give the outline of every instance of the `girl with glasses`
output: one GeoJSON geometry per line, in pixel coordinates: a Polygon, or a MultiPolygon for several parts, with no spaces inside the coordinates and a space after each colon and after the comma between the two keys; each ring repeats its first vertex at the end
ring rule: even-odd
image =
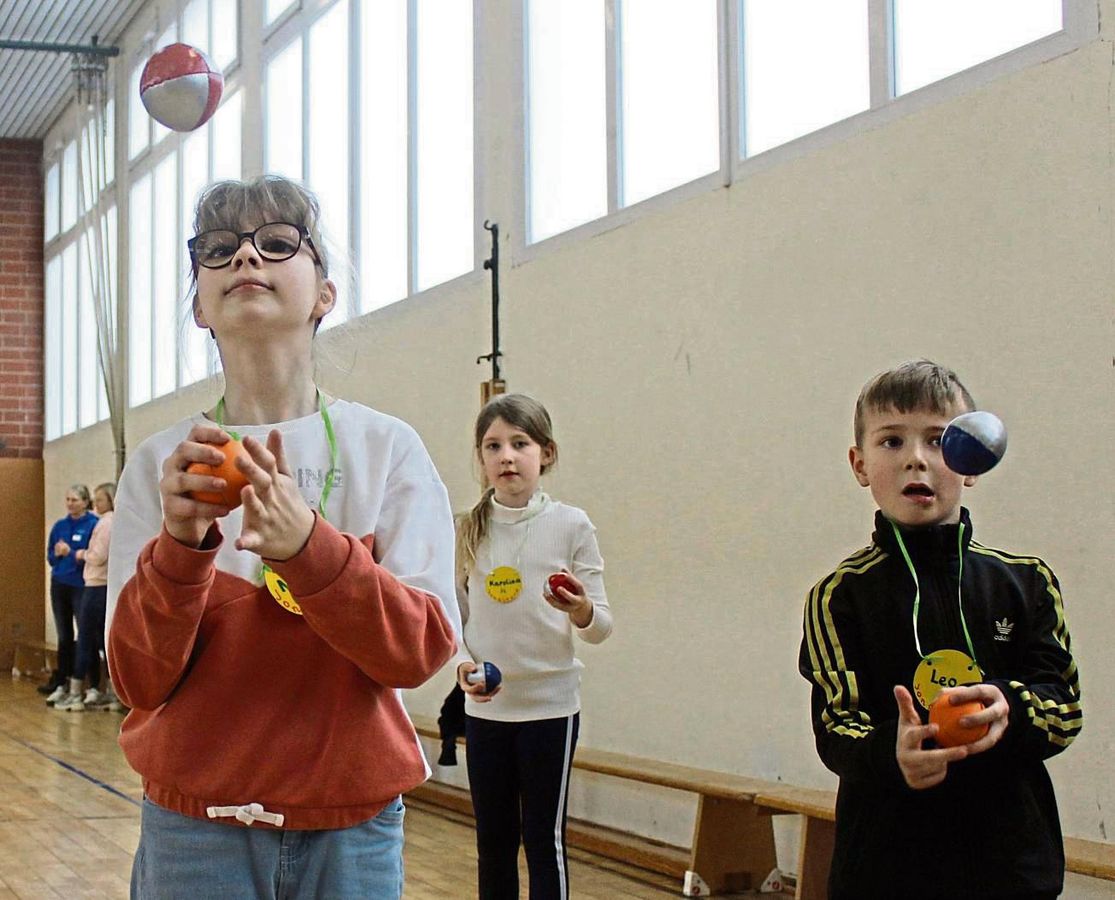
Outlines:
{"type": "Polygon", "coordinates": [[[122,727],[120,745],[145,782],[141,834],[132,874],[133,896],[195,898],[201,896],[398,898],[402,890],[402,794],[425,779],[429,771],[397,689],[421,685],[453,655],[460,623],[453,595],[453,525],[446,491],[418,435],[405,423],[359,404],[327,396],[315,382],[311,342],[335,302],[314,196],[292,181],[272,176],[246,183],[226,182],[210,187],[199,200],[192,241],[194,322],[214,335],[224,374],[224,395],[211,407],[146,440],[132,455],[120,481],[109,576],[108,660],[120,699],[132,709],[122,727]],[[231,479],[197,471],[193,464],[220,465],[234,439],[242,439],[244,454],[232,465],[248,484],[227,494],[231,479]]]}

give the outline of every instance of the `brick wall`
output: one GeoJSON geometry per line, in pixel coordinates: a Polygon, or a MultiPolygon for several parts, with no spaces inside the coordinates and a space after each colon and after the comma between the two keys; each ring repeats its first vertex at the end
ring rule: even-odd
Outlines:
{"type": "Polygon", "coordinates": [[[44,393],[43,382],[44,283],[43,266],[43,180],[41,170],[43,148],[41,141],[0,139],[0,457],[42,458],[44,393]]]}

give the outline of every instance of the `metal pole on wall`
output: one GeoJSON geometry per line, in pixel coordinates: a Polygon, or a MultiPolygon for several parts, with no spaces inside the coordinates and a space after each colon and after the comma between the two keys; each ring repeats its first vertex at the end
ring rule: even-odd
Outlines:
{"type": "Polygon", "coordinates": [[[492,248],[490,257],[483,264],[483,268],[492,272],[492,349],[491,353],[480,356],[476,359],[477,364],[490,359],[492,367],[492,378],[481,383],[481,406],[485,404],[494,396],[506,392],[506,382],[501,378],[500,359],[502,355],[500,348],[499,317],[499,224],[485,220],[483,228],[491,233],[492,248]]]}

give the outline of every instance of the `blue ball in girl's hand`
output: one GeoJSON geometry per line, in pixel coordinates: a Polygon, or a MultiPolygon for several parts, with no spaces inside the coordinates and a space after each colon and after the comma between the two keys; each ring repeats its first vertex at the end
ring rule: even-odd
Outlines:
{"type": "Polygon", "coordinates": [[[998,464],[1004,455],[1007,444],[1007,433],[1003,422],[995,415],[986,411],[974,411],[957,416],[947,426],[942,436],[941,443],[943,458],[949,468],[962,475],[979,475],[988,471],[998,464]]]}

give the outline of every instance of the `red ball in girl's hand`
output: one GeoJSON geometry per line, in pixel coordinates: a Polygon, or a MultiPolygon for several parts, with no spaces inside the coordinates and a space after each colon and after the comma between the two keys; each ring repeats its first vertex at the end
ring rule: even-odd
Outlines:
{"type": "Polygon", "coordinates": [[[250,457],[240,441],[231,439],[224,444],[215,447],[225,455],[224,462],[215,466],[198,462],[190,464],[186,471],[190,474],[199,474],[212,476],[224,479],[227,485],[220,491],[193,491],[190,495],[193,499],[202,502],[225,506],[231,511],[242,504],[240,492],[249,482],[247,478],[235,465],[236,459],[242,456],[250,460],[250,457]]]}
{"type": "Polygon", "coordinates": [[[979,700],[954,704],[949,703],[949,696],[943,692],[931,705],[929,711],[929,722],[938,724],[938,732],[935,739],[939,747],[948,748],[973,743],[987,734],[991,728],[989,724],[972,727],[963,727],[958,723],[962,717],[975,714],[983,710],[984,706],[979,700]]]}
{"type": "Polygon", "coordinates": [[[554,598],[564,602],[565,598],[556,590],[560,587],[564,588],[575,595],[577,592],[570,578],[567,574],[562,572],[551,575],[548,579],[549,592],[554,598]]]}

